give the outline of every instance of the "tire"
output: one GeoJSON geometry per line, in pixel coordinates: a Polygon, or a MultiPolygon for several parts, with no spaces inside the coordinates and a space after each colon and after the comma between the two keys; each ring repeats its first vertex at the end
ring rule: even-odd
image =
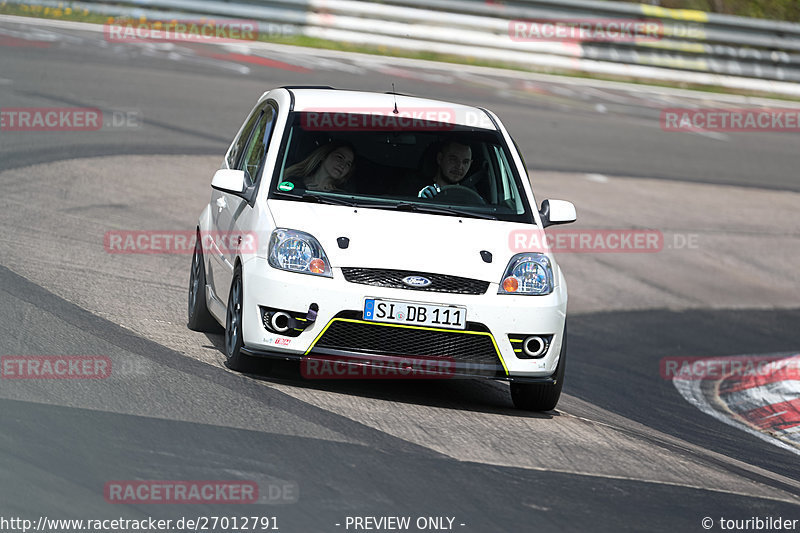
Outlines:
{"type": "Polygon", "coordinates": [[[562,390],[565,372],[567,347],[566,336],[566,328],[565,326],[559,361],[554,377],[557,383],[553,384],[543,384],[511,383],[511,395],[514,406],[519,409],[530,411],[549,411],[554,409],[558,403],[562,390]]]}
{"type": "Polygon", "coordinates": [[[252,364],[248,356],[242,355],[241,350],[243,343],[242,321],[243,313],[243,286],[241,266],[237,265],[234,273],[227,305],[225,330],[224,349],[227,361],[227,365],[230,369],[243,372],[252,370],[252,364]]]}
{"type": "Polygon", "coordinates": [[[204,262],[202,252],[202,246],[198,235],[193,255],[189,284],[188,305],[188,321],[187,325],[189,329],[202,332],[217,332],[221,330],[220,325],[208,310],[205,294],[205,289],[206,283],[204,262]]]}

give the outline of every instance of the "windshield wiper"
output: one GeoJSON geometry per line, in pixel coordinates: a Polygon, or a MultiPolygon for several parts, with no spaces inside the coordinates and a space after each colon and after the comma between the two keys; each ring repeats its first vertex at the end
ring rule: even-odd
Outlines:
{"type": "Polygon", "coordinates": [[[464,210],[460,210],[447,207],[423,205],[422,204],[407,202],[401,202],[392,206],[398,210],[436,214],[442,214],[469,217],[484,219],[497,220],[497,217],[493,215],[464,210]]]}
{"type": "Polygon", "coordinates": [[[330,196],[323,196],[306,192],[299,194],[294,194],[282,191],[272,191],[277,196],[282,196],[301,200],[334,205],[343,205],[353,207],[359,207],[359,205],[353,201],[330,196]]]}
{"type": "Polygon", "coordinates": [[[273,191],[273,195],[286,197],[306,201],[336,205],[342,205],[353,207],[393,209],[405,211],[468,217],[484,219],[497,220],[496,216],[488,214],[437,206],[432,206],[409,202],[402,202],[395,204],[384,204],[372,203],[366,204],[340,198],[334,196],[320,195],[305,192],[301,194],[297,194],[281,191],[273,191]]]}

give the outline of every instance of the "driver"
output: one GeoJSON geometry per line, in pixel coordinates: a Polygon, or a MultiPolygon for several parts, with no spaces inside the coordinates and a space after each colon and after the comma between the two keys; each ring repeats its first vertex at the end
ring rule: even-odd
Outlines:
{"type": "Polygon", "coordinates": [[[437,164],[437,169],[434,179],[434,183],[425,187],[417,193],[419,198],[432,198],[441,192],[441,188],[445,186],[457,185],[463,180],[467,173],[472,162],[472,151],[470,147],[457,141],[450,140],[444,143],[437,154],[436,158],[437,164]]]}

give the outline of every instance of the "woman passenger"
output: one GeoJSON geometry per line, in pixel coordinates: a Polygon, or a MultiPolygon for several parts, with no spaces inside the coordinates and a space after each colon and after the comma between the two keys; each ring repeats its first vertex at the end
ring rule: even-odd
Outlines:
{"type": "Polygon", "coordinates": [[[287,168],[283,175],[285,180],[297,181],[302,180],[306,189],[315,191],[332,192],[343,192],[343,188],[354,171],[355,149],[347,142],[335,141],[316,148],[311,154],[301,161],[287,168]]]}

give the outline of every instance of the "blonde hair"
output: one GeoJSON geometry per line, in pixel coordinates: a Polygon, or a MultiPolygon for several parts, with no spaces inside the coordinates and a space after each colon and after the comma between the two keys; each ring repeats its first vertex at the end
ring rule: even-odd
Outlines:
{"type": "MultiPolygon", "coordinates": [[[[355,150],[351,144],[343,141],[334,141],[327,144],[320,146],[313,151],[306,158],[299,162],[292,165],[285,170],[283,176],[284,180],[289,179],[302,178],[305,184],[313,176],[326,158],[334,151],[339,148],[348,148],[352,153],[355,158],[355,150]]],[[[338,179],[336,185],[344,184],[348,180],[355,170],[355,164],[352,164],[348,172],[338,179]]]]}

